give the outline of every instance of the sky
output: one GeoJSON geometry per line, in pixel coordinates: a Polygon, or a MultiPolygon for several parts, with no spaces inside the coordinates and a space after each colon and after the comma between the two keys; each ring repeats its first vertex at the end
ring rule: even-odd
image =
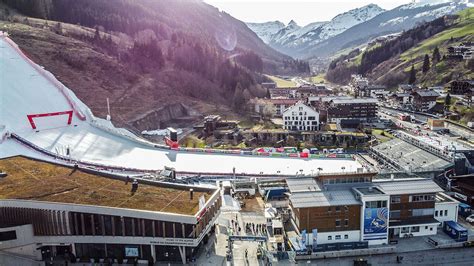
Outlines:
{"type": "Polygon", "coordinates": [[[286,24],[293,19],[301,26],[305,25],[312,22],[331,20],[334,16],[347,11],[373,3],[385,9],[391,9],[400,5],[411,2],[411,0],[319,0],[203,0],[207,3],[214,6],[240,20],[247,22],[265,22],[278,20],[286,24]]]}

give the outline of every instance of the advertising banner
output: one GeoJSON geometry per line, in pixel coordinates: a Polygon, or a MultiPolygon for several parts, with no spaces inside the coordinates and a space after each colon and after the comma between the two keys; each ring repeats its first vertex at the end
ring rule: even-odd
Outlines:
{"type": "Polygon", "coordinates": [[[388,208],[366,208],[364,211],[364,240],[372,240],[383,239],[387,238],[388,218],[388,208]]]}
{"type": "Polygon", "coordinates": [[[317,247],[317,234],[318,230],[317,229],[313,229],[312,232],[312,247],[313,251],[315,251],[317,247]]]}
{"type": "Polygon", "coordinates": [[[307,235],[306,230],[302,230],[301,235],[301,246],[302,250],[306,250],[306,245],[307,235]]]}

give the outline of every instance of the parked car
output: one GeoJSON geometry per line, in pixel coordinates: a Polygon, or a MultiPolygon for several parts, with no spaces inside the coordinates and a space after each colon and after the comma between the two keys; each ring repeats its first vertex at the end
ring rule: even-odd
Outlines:
{"type": "Polygon", "coordinates": [[[466,218],[466,221],[470,223],[474,223],[474,214],[472,214],[466,218]]]}

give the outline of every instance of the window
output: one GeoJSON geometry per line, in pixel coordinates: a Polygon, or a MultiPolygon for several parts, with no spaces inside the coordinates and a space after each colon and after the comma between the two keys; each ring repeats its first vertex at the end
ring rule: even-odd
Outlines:
{"type": "Polygon", "coordinates": [[[366,202],[366,208],[383,208],[387,207],[387,202],[385,201],[369,201],[371,202],[366,202]]]}
{"type": "Polygon", "coordinates": [[[340,219],[336,219],[335,221],[336,227],[340,227],[341,225],[341,220],[340,219]]]}
{"type": "Polygon", "coordinates": [[[348,234],[344,235],[344,239],[348,239],[348,235],[346,235],[348,234]]]}
{"type": "Polygon", "coordinates": [[[413,209],[412,214],[412,216],[432,216],[434,213],[434,209],[430,208],[427,208],[423,209],[413,209]]]}
{"type": "Polygon", "coordinates": [[[444,216],[447,216],[448,214],[448,210],[444,210],[444,216]]]}
{"type": "Polygon", "coordinates": [[[411,202],[415,202],[430,201],[434,201],[435,199],[435,195],[431,195],[431,194],[429,195],[416,195],[410,196],[409,201],[411,202]]]}
{"type": "Polygon", "coordinates": [[[429,229],[428,228],[428,226],[425,226],[425,230],[429,229]]]}
{"type": "Polygon", "coordinates": [[[414,226],[412,227],[411,228],[411,232],[419,232],[420,231],[420,227],[418,226],[414,226]]]}
{"type": "Polygon", "coordinates": [[[335,240],[341,240],[341,235],[336,235],[335,238],[335,240]]]}
{"type": "Polygon", "coordinates": [[[390,217],[388,218],[393,219],[391,218],[395,219],[399,219],[400,217],[400,210],[393,210],[395,211],[390,211],[390,217]]]}
{"type": "Polygon", "coordinates": [[[336,206],[335,209],[336,212],[340,212],[341,210],[340,206],[336,206]]]}
{"type": "Polygon", "coordinates": [[[93,235],[92,222],[92,218],[93,214],[83,213],[82,212],[83,218],[84,219],[80,221],[83,222],[83,225],[85,229],[85,235],[93,235]]]}
{"type": "Polygon", "coordinates": [[[152,220],[146,220],[148,219],[144,220],[144,226],[145,228],[144,227],[145,236],[153,237],[153,224],[152,220]]]}
{"type": "Polygon", "coordinates": [[[409,227],[402,227],[401,229],[401,233],[409,233],[409,227]]]}
{"type": "Polygon", "coordinates": [[[328,207],[328,211],[329,213],[333,210],[332,209],[331,207],[328,207]]]}
{"type": "Polygon", "coordinates": [[[10,231],[0,232],[0,241],[4,241],[15,240],[17,239],[16,231],[12,230],[14,231],[10,231]]]}
{"type": "Polygon", "coordinates": [[[112,222],[113,224],[112,216],[106,215],[104,215],[104,223],[105,229],[104,227],[105,235],[109,235],[109,236],[113,235],[113,233],[112,228],[113,230],[112,222]]]}
{"type": "Polygon", "coordinates": [[[125,235],[128,236],[132,236],[134,235],[133,224],[132,222],[133,218],[125,217],[124,216],[125,231],[125,235]]]}
{"type": "Polygon", "coordinates": [[[401,201],[401,197],[399,196],[392,196],[391,199],[391,203],[400,203],[401,201]]]}
{"type": "Polygon", "coordinates": [[[435,214],[435,215],[433,216],[438,217],[438,211],[436,209],[435,214]]]}
{"type": "Polygon", "coordinates": [[[349,209],[347,205],[345,206],[344,207],[344,211],[347,212],[348,212],[349,209]]]}
{"type": "Polygon", "coordinates": [[[328,236],[328,240],[332,240],[332,236],[328,236]]]}

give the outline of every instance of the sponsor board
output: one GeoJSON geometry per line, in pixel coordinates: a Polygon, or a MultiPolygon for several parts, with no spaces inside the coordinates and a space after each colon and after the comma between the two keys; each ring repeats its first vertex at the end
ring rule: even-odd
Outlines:
{"type": "Polygon", "coordinates": [[[372,240],[385,239],[387,238],[388,218],[388,208],[366,208],[364,211],[364,240],[372,240]]]}

